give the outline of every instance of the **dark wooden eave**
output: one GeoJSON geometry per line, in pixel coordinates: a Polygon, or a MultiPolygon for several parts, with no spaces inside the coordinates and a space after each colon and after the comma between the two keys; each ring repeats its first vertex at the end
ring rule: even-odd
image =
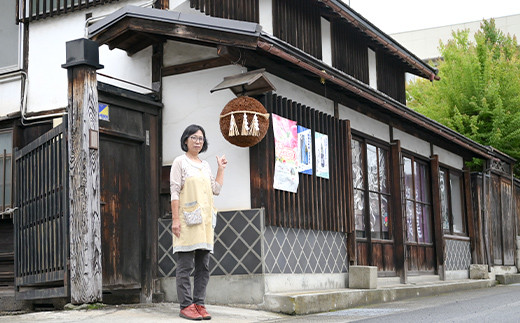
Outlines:
{"type": "Polygon", "coordinates": [[[89,27],[88,32],[89,37],[100,44],[107,44],[110,49],[118,48],[124,50],[130,55],[134,54],[155,43],[179,39],[195,41],[205,43],[219,44],[254,49],[261,30],[260,26],[254,23],[217,18],[194,14],[188,14],[171,11],[131,6],[127,6],[120,9],[89,27]]]}
{"type": "Polygon", "coordinates": [[[118,48],[133,54],[157,42],[163,42],[169,39],[200,43],[218,47],[240,48],[271,58],[277,57],[284,64],[292,66],[301,73],[314,76],[336,85],[343,90],[372,104],[385,113],[399,119],[403,122],[434,136],[438,136],[445,142],[449,142],[475,156],[486,159],[491,159],[493,155],[489,147],[484,146],[408,108],[404,105],[381,92],[330,66],[310,55],[283,41],[265,33],[261,32],[261,26],[255,23],[246,22],[210,17],[202,15],[193,15],[164,10],[127,6],[117,11],[89,27],[89,37],[101,45],[106,44],[111,48],[118,48]]]}

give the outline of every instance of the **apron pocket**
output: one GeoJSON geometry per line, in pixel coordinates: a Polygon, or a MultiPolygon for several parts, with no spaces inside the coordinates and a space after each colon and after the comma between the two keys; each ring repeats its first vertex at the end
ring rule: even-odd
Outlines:
{"type": "Polygon", "coordinates": [[[200,224],[202,223],[202,214],[200,206],[198,205],[196,201],[194,202],[186,203],[183,208],[182,210],[186,224],[189,226],[200,224]]]}

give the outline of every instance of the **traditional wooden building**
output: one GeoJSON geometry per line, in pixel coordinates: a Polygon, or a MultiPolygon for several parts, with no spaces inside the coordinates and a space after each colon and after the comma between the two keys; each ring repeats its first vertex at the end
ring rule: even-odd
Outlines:
{"type": "MultiPolygon", "coordinates": [[[[405,107],[405,73],[436,81],[438,72],[339,0],[316,0],[152,1],[145,5],[138,1],[39,2],[20,0],[17,6],[24,57],[19,79],[22,95],[21,106],[5,106],[2,110],[6,132],[11,134],[13,151],[5,150],[4,165],[12,153],[14,200],[4,206],[16,210],[2,224],[1,253],[14,255],[14,287],[19,298],[71,297],[70,247],[77,243],[70,237],[71,218],[68,164],[72,159],[68,149],[70,121],[56,125],[60,116],[72,116],[71,74],[61,67],[65,62],[65,42],[85,36],[100,46],[96,96],[103,110],[98,129],[99,147],[93,141],[88,149],[99,149],[100,185],[100,264],[103,295],[137,292],[143,301],[151,301],[155,293],[170,301],[175,300],[175,259],[171,252],[171,217],[169,207],[169,170],[174,158],[180,154],[179,137],[186,126],[194,122],[205,127],[210,144],[206,156],[211,164],[215,155],[225,153],[229,161],[224,188],[216,203],[219,211],[208,301],[220,303],[262,303],[268,293],[305,289],[347,288],[350,265],[377,266],[379,277],[393,277],[405,284],[410,275],[438,275],[440,279],[467,278],[470,264],[486,264],[515,272],[518,259],[514,242],[518,231],[518,184],[511,175],[515,160],[491,147],[483,146],[405,107]],[[315,133],[328,135],[328,178],[300,173],[297,193],[274,189],[275,155],[272,120],[265,139],[249,149],[229,144],[219,132],[220,110],[236,95],[229,90],[212,91],[223,79],[248,73],[266,78],[273,88],[251,94],[272,113],[293,121],[315,133]],[[471,174],[464,164],[476,158],[485,161],[483,172],[471,174]]],[[[313,170],[318,158],[313,152],[313,170]]]]}

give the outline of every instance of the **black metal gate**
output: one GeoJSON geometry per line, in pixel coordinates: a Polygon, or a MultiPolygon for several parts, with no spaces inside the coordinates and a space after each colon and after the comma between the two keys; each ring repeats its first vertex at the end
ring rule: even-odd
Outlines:
{"type": "Polygon", "coordinates": [[[15,150],[15,204],[17,208],[14,217],[15,289],[16,299],[38,299],[70,296],[68,258],[69,260],[69,228],[68,189],[67,185],[68,171],[66,128],[67,121],[65,117],[63,123],[48,132],[20,150],[15,150]]]}

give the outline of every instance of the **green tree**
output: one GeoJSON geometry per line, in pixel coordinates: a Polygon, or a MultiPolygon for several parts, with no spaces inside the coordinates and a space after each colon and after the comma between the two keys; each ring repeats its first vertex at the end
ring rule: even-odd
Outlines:
{"type": "MultiPolygon", "coordinates": [[[[469,30],[453,32],[453,37],[445,44],[440,42],[440,50],[442,58],[438,63],[440,81],[432,83],[423,79],[412,81],[407,86],[407,102],[409,107],[484,145],[490,145],[520,161],[520,49],[514,36],[506,35],[495,26],[495,21],[492,19],[488,21],[483,20],[479,30],[475,33],[473,42],[469,37],[469,30]]],[[[520,167],[516,167],[515,174],[520,176],[520,167]]]]}

